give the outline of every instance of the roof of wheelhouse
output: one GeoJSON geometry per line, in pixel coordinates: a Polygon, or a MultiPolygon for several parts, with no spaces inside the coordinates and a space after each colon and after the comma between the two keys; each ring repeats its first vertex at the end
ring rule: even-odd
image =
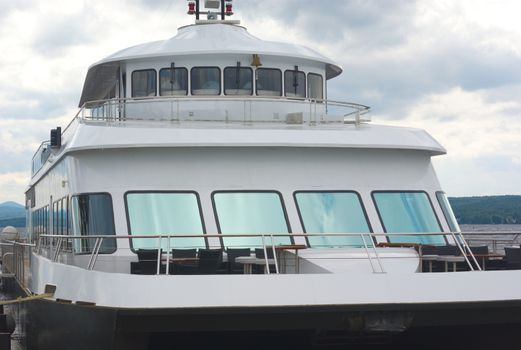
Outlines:
{"type": "Polygon", "coordinates": [[[178,29],[178,34],[170,39],[146,43],[121,50],[105,58],[91,66],[92,67],[103,63],[136,59],[168,56],[216,54],[254,54],[307,59],[325,63],[327,68],[327,80],[337,76],[342,72],[341,67],[331,60],[311,49],[300,45],[262,40],[250,34],[244,27],[231,24],[215,23],[210,22],[185,26],[178,29]]]}
{"type": "Polygon", "coordinates": [[[330,59],[311,49],[300,45],[262,40],[250,34],[244,27],[232,24],[209,21],[179,28],[176,36],[166,40],[150,42],[121,50],[101,60],[90,66],[88,71],[79,105],[80,107],[86,102],[97,98],[112,87],[114,82],[110,77],[114,76],[121,62],[140,59],[178,56],[201,55],[236,54],[245,54],[250,55],[254,54],[288,58],[304,59],[325,64],[326,79],[331,79],[342,73],[342,68],[330,59]]]}

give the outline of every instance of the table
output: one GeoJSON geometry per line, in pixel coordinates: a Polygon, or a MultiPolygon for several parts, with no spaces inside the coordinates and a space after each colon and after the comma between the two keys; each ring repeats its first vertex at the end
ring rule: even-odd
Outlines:
{"type": "Polygon", "coordinates": [[[283,251],[288,250],[294,250],[295,252],[295,273],[298,274],[299,272],[299,250],[306,249],[307,249],[307,246],[302,244],[291,244],[287,245],[282,245],[274,246],[275,250],[278,254],[279,260],[281,263],[279,267],[284,267],[284,274],[286,271],[286,264],[285,257],[283,253],[283,251]]]}
{"type": "MultiPolygon", "coordinates": [[[[243,268],[244,274],[252,274],[252,269],[253,265],[264,265],[265,267],[265,273],[266,271],[266,260],[263,258],[258,258],[254,256],[241,256],[235,258],[235,262],[243,265],[243,268]]],[[[274,264],[274,259],[268,259],[268,264],[274,264]]]]}

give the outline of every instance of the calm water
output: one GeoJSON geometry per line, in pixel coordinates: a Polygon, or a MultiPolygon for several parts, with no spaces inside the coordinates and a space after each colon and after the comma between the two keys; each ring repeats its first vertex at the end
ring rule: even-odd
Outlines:
{"type": "MultiPolygon", "coordinates": [[[[491,250],[498,252],[502,252],[502,249],[506,246],[517,245],[521,244],[521,234],[517,237],[516,233],[521,233],[521,225],[461,225],[462,232],[467,233],[471,233],[465,235],[470,245],[488,245],[491,250]],[[493,233],[505,233],[501,235],[496,235],[493,233]]],[[[15,319],[19,320],[21,316],[21,308],[17,306],[5,307],[5,311],[15,317],[15,319]]],[[[23,339],[22,335],[23,331],[19,325],[17,325],[17,329],[13,335],[13,339],[23,339]]],[[[23,347],[17,342],[13,340],[12,350],[30,350],[23,347]]],[[[0,299],[5,299],[8,297],[0,293],[0,299]]]]}

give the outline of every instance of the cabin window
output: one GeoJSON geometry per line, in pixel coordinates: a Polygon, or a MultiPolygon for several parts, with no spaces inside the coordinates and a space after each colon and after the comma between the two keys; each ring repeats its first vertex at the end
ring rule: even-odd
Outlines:
{"type": "Polygon", "coordinates": [[[323,91],[323,79],[321,75],[312,73],[308,73],[308,97],[311,99],[323,100],[324,96],[323,91]]]}
{"type": "Polygon", "coordinates": [[[256,91],[258,96],[282,96],[282,72],[277,69],[264,68],[260,68],[256,70],[256,91]]]}
{"type": "Polygon", "coordinates": [[[306,98],[306,77],[304,72],[296,70],[285,70],[284,80],[285,96],[290,97],[306,98]]]}
{"type": "Polygon", "coordinates": [[[160,95],[163,96],[188,95],[188,72],[186,68],[162,68],[159,73],[160,81],[160,95]]]}
{"type": "Polygon", "coordinates": [[[440,191],[441,192],[436,192],[436,196],[441,208],[445,218],[449,226],[451,232],[460,232],[460,228],[456,218],[447,197],[445,193],[440,191]]]}
{"type": "MultiPolygon", "coordinates": [[[[85,239],[75,239],[73,243],[75,253],[91,253],[94,247],[96,240],[95,238],[87,238],[88,236],[105,235],[115,235],[115,229],[113,211],[112,199],[110,195],[105,193],[97,194],[82,194],[73,196],[71,205],[72,217],[72,233],[76,236],[85,236],[85,239]]],[[[116,249],[116,239],[104,238],[99,251],[100,254],[104,254],[113,253],[116,249]]]]}
{"type": "MultiPolygon", "coordinates": [[[[201,209],[198,196],[195,192],[128,192],[125,196],[127,215],[129,226],[130,235],[199,235],[199,237],[189,238],[171,238],[169,243],[166,238],[160,243],[163,250],[178,248],[199,248],[206,247],[205,240],[201,236],[204,232],[201,209]]],[[[158,239],[142,238],[132,238],[131,245],[134,250],[146,248],[154,249],[158,247],[158,239]]]]}
{"type": "Polygon", "coordinates": [[[221,95],[220,70],[218,67],[195,67],[191,69],[191,91],[192,95],[221,95]]]}
{"type": "MultiPolygon", "coordinates": [[[[295,193],[295,198],[299,215],[303,226],[304,232],[312,234],[325,233],[339,234],[346,233],[369,233],[371,232],[365,212],[358,194],[354,192],[320,192],[304,191],[295,193]]],[[[357,247],[364,246],[364,240],[360,235],[352,236],[325,236],[313,236],[307,237],[309,245],[313,247],[357,247]]],[[[368,236],[364,236],[366,245],[372,245],[372,239],[368,236]]]]}
{"type": "MultiPolygon", "coordinates": [[[[219,232],[223,234],[274,234],[278,233],[282,234],[291,232],[289,226],[282,198],[278,192],[256,192],[252,191],[244,192],[233,192],[214,192],[212,197],[218,225],[219,232]]],[[[262,246],[263,241],[261,237],[224,237],[223,242],[226,247],[258,247],[262,246]]],[[[265,239],[265,245],[278,244],[288,244],[292,242],[289,237],[275,237],[273,243],[268,235],[265,239]]]]}
{"type": "MultiPolygon", "coordinates": [[[[429,198],[425,192],[373,192],[373,198],[381,220],[385,232],[390,233],[432,233],[441,232],[441,228],[438,221],[429,198]]],[[[442,235],[420,236],[387,235],[391,243],[409,243],[432,244],[445,244],[446,241],[442,235]]]]}
{"type": "Polygon", "coordinates": [[[157,87],[157,83],[156,72],[154,69],[150,69],[146,70],[138,70],[132,72],[132,97],[141,97],[156,96],[157,87]]]}
{"type": "Polygon", "coordinates": [[[253,95],[253,86],[252,82],[253,78],[253,72],[251,68],[243,68],[238,66],[236,67],[228,67],[224,69],[224,91],[225,95],[253,95]]]}

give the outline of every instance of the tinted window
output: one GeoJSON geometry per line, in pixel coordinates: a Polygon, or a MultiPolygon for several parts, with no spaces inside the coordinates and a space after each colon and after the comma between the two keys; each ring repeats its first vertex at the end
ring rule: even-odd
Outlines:
{"type": "Polygon", "coordinates": [[[285,92],[285,96],[292,97],[297,97],[306,98],[306,80],[305,73],[300,71],[291,71],[287,70],[289,71],[285,71],[285,79],[284,77],[285,85],[284,84],[285,92]]]}
{"type": "MultiPolygon", "coordinates": [[[[279,194],[275,192],[218,192],[213,195],[214,204],[220,232],[226,234],[265,234],[288,233],[289,230],[283,206],[282,200],[279,194]]],[[[224,245],[228,247],[238,246],[241,247],[247,247],[262,246],[262,237],[252,237],[230,238],[224,238],[224,245]]],[[[274,244],[290,244],[289,237],[275,237],[274,244]]],[[[267,245],[271,245],[272,241],[268,237],[265,242],[267,245]]]]}
{"type": "MultiPolygon", "coordinates": [[[[374,192],[373,197],[380,216],[386,233],[419,233],[442,232],[431,204],[426,193],[422,192],[374,192]]],[[[404,243],[402,242],[429,244],[445,244],[444,236],[410,236],[388,235],[390,242],[404,243]]]]}
{"type": "MultiPolygon", "coordinates": [[[[114,224],[112,200],[109,194],[83,194],[72,197],[72,205],[73,235],[79,236],[108,235],[115,235],[115,228],[114,224]]],[[[95,239],[76,239],[73,241],[75,252],[82,253],[91,253],[95,243],[95,239]]],[[[113,253],[116,249],[116,244],[115,239],[105,238],[100,249],[99,253],[113,253]]]]}
{"type": "Polygon", "coordinates": [[[282,74],[280,70],[274,69],[261,68],[256,70],[256,90],[258,96],[282,96],[282,74]]]}
{"type": "Polygon", "coordinates": [[[308,97],[312,99],[316,99],[321,100],[323,99],[323,79],[321,75],[311,73],[309,74],[308,75],[308,97]]]}
{"type": "Polygon", "coordinates": [[[191,87],[192,95],[220,95],[220,72],[219,68],[213,67],[196,67],[191,69],[191,87]]]}
{"type": "Polygon", "coordinates": [[[188,95],[188,72],[186,68],[162,68],[159,73],[160,79],[160,96],[184,95],[188,95]]]}
{"type": "Polygon", "coordinates": [[[150,70],[133,71],[132,76],[132,97],[139,97],[156,96],[156,71],[152,69],[150,70]]]}
{"type": "MultiPolygon", "coordinates": [[[[194,193],[126,193],[127,212],[130,234],[133,235],[158,235],[162,234],[197,235],[201,235],[204,233],[199,204],[197,197],[194,193]]],[[[172,238],[170,242],[170,248],[184,248],[205,247],[205,242],[203,237],[196,237],[192,238],[172,238]]],[[[132,238],[132,249],[147,248],[158,248],[158,239],[132,238]]],[[[167,240],[162,240],[162,248],[167,251],[168,245],[167,240]]]]}
{"type": "MultiPolygon", "coordinates": [[[[295,194],[298,209],[304,227],[304,232],[312,234],[323,233],[369,233],[370,229],[358,195],[351,192],[300,192],[295,194]]],[[[309,245],[315,247],[334,247],[357,246],[363,246],[363,239],[359,236],[325,236],[312,236],[308,237],[309,245]]],[[[367,245],[372,245],[372,238],[365,236],[365,241],[367,245]]]]}
{"type": "Polygon", "coordinates": [[[441,208],[445,218],[446,218],[448,224],[451,231],[452,232],[460,232],[460,228],[456,218],[454,214],[450,204],[445,193],[443,192],[437,192],[436,195],[441,208]]]}
{"type": "Polygon", "coordinates": [[[252,84],[253,72],[251,68],[232,67],[228,67],[224,69],[224,91],[225,95],[253,95],[253,86],[252,84]]]}

